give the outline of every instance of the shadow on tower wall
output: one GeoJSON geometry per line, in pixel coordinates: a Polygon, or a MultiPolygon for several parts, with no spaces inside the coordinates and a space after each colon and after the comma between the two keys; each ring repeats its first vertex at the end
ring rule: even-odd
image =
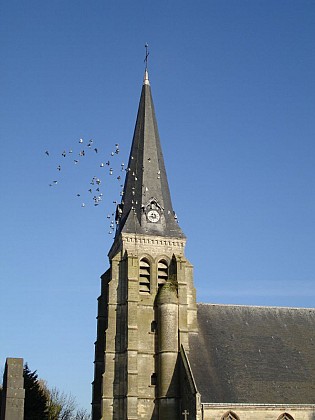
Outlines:
{"type": "Polygon", "coordinates": [[[117,291],[116,323],[115,346],[114,374],[113,389],[113,420],[120,420],[127,417],[126,409],[127,410],[126,404],[127,386],[127,365],[126,356],[128,335],[127,327],[128,323],[126,301],[127,303],[128,270],[127,266],[128,262],[127,255],[125,255],[123,260],[119,261],[119,269],[117,291]]]}
{"type": "Polygon", "coordinates": [[[102,387],[103,375],[105,371],[105,357],[104,359],[106,343],[106,332],[108,325],[108,291],[109,287],[108,284],[110,280],[110,268],[101,276],[101,294],[98,299],[97,328],[97,338],[95,344],[94,378],[92,385],[92,420],[100,420],[102,415],[101,411],[102,387]]]}

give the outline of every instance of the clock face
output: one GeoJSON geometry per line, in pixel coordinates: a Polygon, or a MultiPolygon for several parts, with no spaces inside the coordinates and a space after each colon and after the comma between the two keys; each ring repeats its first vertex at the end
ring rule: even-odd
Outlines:
{"type": "Polygon", "coordinates": [[[147,217],[149,221],[155,223],[159,221],[160,219],[160,215],[158,211],[156,210],[151,210],[147,213],[147,217]]]}

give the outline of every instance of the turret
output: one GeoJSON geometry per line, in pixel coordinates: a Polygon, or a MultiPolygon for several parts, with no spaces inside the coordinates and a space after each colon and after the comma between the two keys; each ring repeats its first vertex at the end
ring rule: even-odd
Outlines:
{"type": "Polygon", "coordinates": [[[178,414],[179,388],[179,372],[177,367],[179,347],[178,326],[178,305],[177,284],[171,280],[167,280],[165,284],[159,290],[157,298],[158,326],[158,389],[159,411],[159,419],[168,420],[176,419],[178,414]]]}

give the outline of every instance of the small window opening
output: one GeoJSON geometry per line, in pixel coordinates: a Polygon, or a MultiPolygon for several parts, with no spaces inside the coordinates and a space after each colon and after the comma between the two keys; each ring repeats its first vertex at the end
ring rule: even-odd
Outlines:
{"type": "Polygon", "coordinates": [[[139,291],[143,293],[150,293],[150,271],[150,263],[145,259],[141,259],[143,260],[140,260],[139,287],[139,291]]]}
{"type": "Polygon", "coordinates": [[[167,281],[168,277],[168,267],[167,263],[163,260],[158,262],[158,284],[159,288],[161,286],[167,281]]]}
{"type": "Polygon", "coordinates": [[[151,385],[153,386],[157,385],[157,377],[156,373],[153,373],[151,376],[151,385]]]}
{"type": "Polygon", "coordinates": [[[156,321],[152,321],[151,324],[151,332],[156,332],[157,328],[157,322],[156,321]]]}

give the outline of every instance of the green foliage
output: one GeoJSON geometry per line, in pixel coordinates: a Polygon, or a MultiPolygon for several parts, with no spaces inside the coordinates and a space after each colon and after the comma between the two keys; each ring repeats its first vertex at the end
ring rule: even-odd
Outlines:
{"type": "Polygon", "coordinates": [[[54,387],[54,388],[48,390],[49,396],[48,400],[49,420],[72,420],[74,417],[76,408],[75,399],[70,395],[68,395],[54,387]]]}
{"type": "Polygon", "coordinates": [[[0,386],[0,418],[1,416],[1,412],[2,402],[2,398],[3,390],[1,384],[0,386]]]}
{"type": "MultiPolygon", "coordinates": [[[[39,379],[36,371],[31,371],[26,363],[23,370],[25,394],[24,411],[24,420],[89,420],[92,418],[85,409],[79,409],[74,397],[58,390],[56,387],[49,389],[45,381],[39,379]]],[[[1,408],[1,399],[2,389],[0,385],[0,410],[1,408]]]]}
{"type": "Polygon", "coordinates": [[[40,384],[46,396],[47,402],[48,420],[90,420],[90,416],[85,409],[77,409],[77,404],[74,397],[70,394],[66,394],[55,387],[51,388],[50,389],[45,381],[41,380],[40,384]]]}
{"type": "Polygon", "coordinates": [[[38,376],[36,372],[37,371],[31,372],[26,362],[23,370],[24,382],[25,393],[24,412],[24,420],[48,420],[47,399],[45,394],[42,389],[38,380],[38,376]]]}

